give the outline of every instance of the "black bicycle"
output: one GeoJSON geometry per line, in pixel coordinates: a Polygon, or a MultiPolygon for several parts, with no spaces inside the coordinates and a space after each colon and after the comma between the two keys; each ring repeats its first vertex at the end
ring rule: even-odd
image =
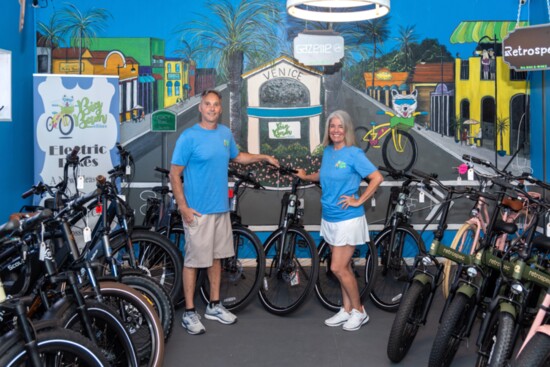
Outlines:
{"type": "MultiPolygon", "coordinates": [[[[294,176],[290,192],[286,192],[282,197],[279,227],[267,239],[264,244],[264,248],[266,256],[266,269],[259,295],[263,306],[270,312],[277,315],[284,315],[296,310],[303,304],[314,287],[317,280],[319,269],[319,258],[315,242],[303,227],[301,220],[303,209],[299,207],[299,202],[297,196],[297,190],[302,181],[298,177],[294,176]]],[[[277,169],[281,175],[295,175],[296,171],[288,167],[281,167],[277,169]]]]}

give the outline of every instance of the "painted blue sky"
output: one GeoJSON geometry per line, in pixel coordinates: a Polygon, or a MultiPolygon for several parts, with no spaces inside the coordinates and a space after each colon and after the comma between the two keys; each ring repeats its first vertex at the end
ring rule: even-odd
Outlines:
{"type": "MultiPolygon", "coordinates": [[[[518,13],[518,0],[416,0],[412,1],[402,0],[391,0],[390,23],[394,29],[391,37],[396,37],[400,26],[415,25],[419,41],[425,38],[437,38],[441,44],[445,44],[453,55],[458,52],[462,55],[470,55],[475,45],[471,44],[461,45],[450,45],[449,37],[460,22],[464,20],[516,20],[518,13]]],[[[208,0],[165,0],[154,2],[147,0],[135,0],[131,3],[118,0],[80,0],[74,3],[82,11],[94,7],[107,9],[114,17],[102,36],[111,37],[155,37],[165,39],[167,56],[171,56],[173,51],[178,48],[177,36],[173,33],[175,28],[195,18],[197,13],[204,13],[208,11],[205,5],[208,0]]],[[[61,0],[39,0],[47,7],[36,10],[36,17],[38,21],[46,22],[54,11],[63,8],[66,2],[61,0]]],[[[528,20],[530,0],[521,10],[521,20],[528,20]]],[[[394,45],[389,41],[385,47],[386,51],[390,51],[394,45]]],[[[281,9],[285,9],[286,1],[280,0],[281,9]]]]}

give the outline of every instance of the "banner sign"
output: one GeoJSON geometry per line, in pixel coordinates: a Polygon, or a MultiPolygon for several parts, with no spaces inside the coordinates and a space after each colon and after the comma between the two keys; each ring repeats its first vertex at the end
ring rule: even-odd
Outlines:
{"type": "Polygon", "coordinates": [[[301,126],[299,121],[283,121],[281,122],[268,122],[269,138],[272,139],[301,139],[301,126]]]}
{"type": "Polygon", "coordinates": [[[301,33],[295,38],[293,43],[294,47],[294,57],[301,63],[305,65],[333,65],[340,61],[344,56],[344,40],[342,36],[337,35],[337,33],[331,32],[331,34],[309,34],[301,33]]]}
{"type": "Polygon", "coordinates": [[[177,128],[177,116],[175,112],[168,110],[159,110],[152,113],[151,124],[151,132],[176,132],[177,128]]]}
{"type": "Polygon", "coordinates": [[[521,71],[540,70],[545,70],[550,69],[550,24],[519,28],[508,34],[503,40],[503,60],[513,69],[521,71]]]}
{"type": "MultiPolygon", "coordinates": [[[[96,188],[96,177],[100,175],[107,176],[107,172],[119,162],[115,145],[118,140],[119,132],[119,86],[118,77],[44,74],[33,74],[34,98],[34,134],[35,138],[34,155],[34,182],[41,181],[49,185],[55,185],[63,179],[63,169],[67,154],[76,146],[80,147],[79,157],[81,161],[77,178],[82,185],[80,191],[87,194],[96,188]]],[[[69,188],[74,195],[75,177],[69,172],[69,188]]]]}

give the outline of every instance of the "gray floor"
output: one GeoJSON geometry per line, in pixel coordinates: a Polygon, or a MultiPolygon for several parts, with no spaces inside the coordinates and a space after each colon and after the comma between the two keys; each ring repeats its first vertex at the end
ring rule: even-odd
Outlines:
{"type": "MultiPolygon", "coordinates": [[[[182,310],[177,310],[173,333],[165,347],[165,366],[235,366],[244,367],[259,366],[274,367],[293,366],[339,367],[359,365],[364,366],[426,366],[434,336],[438,325],[438,318],[443,305],[442,297],[439,293],[433,306],[426,326],[421,328],[408,354],[400,364],[392,364],[386,355],[387,342],[394,315],[378,309],[369,301],[364,304],[371,320],[357,332],[347,332],[339,328],[329,328],[322,323],[324,319],[331,316],[331,312],[324,309],[313,295],[298,311],[283,317],[273,315],[264,310],[259,300],[255,300],[244,310],[238,313],[238,322],[233,325],[225,325],[201,318],[207,330],[206,334],[195,336],[188,334],[180,325],[182,310]]],[[[475,336],[480,323],[476,323],[469,347],[463,342],[453,363],[453,367],[470,366],[475,364],[476,355],[475,336]]],[[[199,300],[196,307],[201,315],[204,311],[204,304],[199,300]]]]}

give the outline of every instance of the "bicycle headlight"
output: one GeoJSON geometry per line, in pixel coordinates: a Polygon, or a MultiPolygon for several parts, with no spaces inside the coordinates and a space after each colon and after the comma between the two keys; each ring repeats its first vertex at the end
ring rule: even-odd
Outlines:
{"type": "Polygon", "coordinates": [[[524,292],[524,288],[522,284],[517,282],[514,282],[511,286],[511,290],[513,294],[518,295],[522,294],[524,292]]]}
{"type": "Polygon", "coordinates": [[[466,271],[467,275],[471,278],[475,278],[478,274],[478,270],[474,267],[468,267],[466,271]]]}
{"type": "Polygon", "coordinates": [[[426,256],[422,258],[422,261],[423,265],[427,266],[432,265],[433,265],[433,261],[432,260],[429,256],[426,256]]]}

